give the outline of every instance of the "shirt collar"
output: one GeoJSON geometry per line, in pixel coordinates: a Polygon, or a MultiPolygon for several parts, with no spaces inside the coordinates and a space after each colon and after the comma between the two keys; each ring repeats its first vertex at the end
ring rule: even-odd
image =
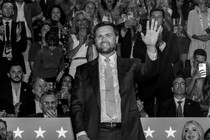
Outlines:
{"type": "Polygon", "coordinates": [[[181,105],[182,104],[184,104],[186,99],[184,96],[184,98],[180,100],[174,97],[174,102],[175,100],[176,105],[178,105],[178,101],[182,101],[181,105]]]}
{"type": "MultiPolygon", "coordinates": [[[[114,64],[115,63],[117,59],[117,55],[116,52],[111,56],[109,57],[111,65],[112,64],[114,64]]],[[[102,62],[106,62],[104,60],[107,58],[105,57],[99,53],[99,62],[104,63],[102,62]]]]}

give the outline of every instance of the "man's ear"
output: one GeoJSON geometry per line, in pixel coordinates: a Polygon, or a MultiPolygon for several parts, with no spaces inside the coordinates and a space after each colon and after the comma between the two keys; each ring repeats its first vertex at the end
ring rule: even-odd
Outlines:
{"type": "Polygon", "coordinates": [[[116,38],[116,44],[117,44],[119,39],[119,35],[117,35],[116,38]]]}
{"type": "Polygon", "coordinates": [[[171,86],[171,91],[174,92],[173,86],[172,88],[171,86]]]}

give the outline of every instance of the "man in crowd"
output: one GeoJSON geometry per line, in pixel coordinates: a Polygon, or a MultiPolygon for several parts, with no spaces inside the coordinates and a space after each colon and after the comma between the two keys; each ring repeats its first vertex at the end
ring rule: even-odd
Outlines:
{"type": "Polygon", "coordinates": [[[45,92],[41,95],[39,103],[40,107],[42,111],[42,113],[38,113],[30,115],[30,117],[40,117],[49,118],[56,117],[60,117],[63,115],[60,115],[58,109],[57,110],[58,104],[58,100],[54,92],[50,91],[46,91],[48,92],[45,92]]]}
{"type": "Polygon", "coordinates": [[[32,41],[34,41],[34,36],[32,26],[32,22],[33,22],[39,19],[42,19],[43,15],[43,13],[39,4],[35,2],[25,4],[25,0],[15,0],[15,7],[13,19],[14,21],[23,23],[24,24],[26,29],[25,32],[27,37],[26,42],[27,40],[27,44],[26,49],[23,54],[26,67],[26,73],[24,77],[24,81],[28,82],[31,70],[30,69],[28,60],[28,56],[29,50],[31,46],[32,41]]]}
{"type": "Polygon", "coordinates": [[[2,66],[0,70],[0,82],[5,81],[6,78],[7,80],[7,72],[10,66],[11,61],[14,60],[19,60],[23,67],[23,71],[25,72],[25,68],[23,55],[22,54],[26,49],[26,44],[27,44],[26,40],[25,25],[20,23],[18,23],[12,20],[14,13],[14,9],[13,2],[10,0],[5,0],[1,5],[2,12],[3,18],[0,22],[2,23],[0,26],[0,56],[1,54],[0,60],[1,66],[2,66]]]}
{"type": "Polygon", "coordinates": [[[187,87],[186,86],[186,82],[183,76],[177,76],[174,80],[172,84],[172,90],[174,94],[174,97],[170,99],[169,99],[160,105],[160,108],[159,117],[202,117],[201,108],[198,102],[196,102],[186,98],[186,91],[187,87]]]}
{"type": "Polygon", "coordinates": [[[104,22],[98,24],[95,29],[95,41],[96,47],[99,53],[99,57],[89,63],[87,63],[78,67],[76,72],[74,85],[72,90],[71,109],[72,120],[74,131],[78,140],[119,140],[126,139],[143,140],[145,139],[140,120],[140,113],[139,113],[136,101],[135,85],[136,81],[145,80],[143,79],[148,78],[156,73],[158,68],[156,44],[161,27],[157,28],[157,23],[153,19],[150,26],[149,20],[147,26],[147,32],[145,36],[142,33],[142,37],[147,47],[147,56],[145,64],[140,63],[140,60],[134,59],[124,59],[117,56],[116,49],[116,44],[118,41],[118,34],[115,24],[104,22]]]}
{"type": "MultiPolygon", "coordinates": [[[[163,26],[163,30],[161,31],[157,42],[156,45],[158,51],[159,57],[159,63],[160,65],[158,74],[152,78],[143,82],[138,83],[139,89],[139,94],[140,100],[144,102],[144,108],[146,112],[151,117],[155,116],[156,114],[156,110],[155,112],[154,107],[155,99],[157,99],[157,105],[158,105],[162,102],[163,102],[172,97],[173,97],[173,94],[171,90],[171,85],[174,78],[174,64],[179,60],[178,49],[176,45],[177,41],[176,35],[164,28],[163,24],[165,20],[165,14],[163,9],[158,8],[156,9],[152,9],[150,12],[150,17],[151,21],[152,19],[158,22],[158,26],[163,26]]],[[[139,56],[135,54],[135,53],[139,54],[140,49],[138,48],[144,47],[145,49],[145,54],[146,52],[146,47],[142,45],[143,46],[134,46],[134,52],[134,56],[139,56]]],[[[143,44],[141,43],[136,43],[139,44],[143,44]]],[[[142,40],[138,40],[136,41],[140,41],[142,40]]],[[[157,112],[158,114],[158,109],[157,112]]]]}
{"type": "Polygon", "coordinates": [[[33,102],[34,95],[33,95],[31,86],[30,86],[26,83],[22,81],[23,77],[23,69],[20,63],[13,61],[7,74],[10,80],[5,82],[0,85],[0,102],[2,102],[1,109],[6,111],[7,114],[13,114],[8,116],[26,117],[30,114],[32,113],[31,106],[30,107],[32,100],[33,102]]]}

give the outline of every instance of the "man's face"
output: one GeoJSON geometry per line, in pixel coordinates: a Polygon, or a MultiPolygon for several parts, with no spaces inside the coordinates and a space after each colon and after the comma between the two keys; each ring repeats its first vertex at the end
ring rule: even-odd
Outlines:
{"type": "Polygon", "coordinates": [[[129,2],[129,4],[127,6],[127,13],[133,13],[134,17],[137,17],[138,15],[138,8],[137,4],[133,2],[129,2]]]}
{"type": "Polygon", "coordinates": [[[164,19],[162,11],[153,11],[151,14],[151,18],[150,16],[151,20],[153,19],[158,22],[158,27],[163,25],[164,19]]]}
{"type": "Polygon", "coordinates": [[[94,3],[90,2],[88,3],[87,3],[85,7],[85,11],[88,15],[90,17],[94,16],[94,13],[96,8],[94,3]]]}
{"type": "Polygon", "coordinates": [[[21,82],[22,81],[23,73],[21,66],[12,66],[10,69],[9,74],[8,72],[8,76],[12,82],[17,83],[21,82]]]}
{"type": "Polygon", "coordinates": [[[193,61],[193,67],[196,68],[197,68],[197,67],[199,63],[203,63],[206,61],[205,58],[206,60],[205,56],[200,55],[196,55],[193,61]]]}
{"type": "Polygon", "coordinates": [[[41,108],[44,114],[49,110],[51,110],[56,111],[57,107],[57,100],[55,96],[56,95],[44,95],[46,96],[42,97],[41,104],[41,108]]]}
{"type": "Polygon", "coordinates": [[[113,52],[114,52],[115,48],[116,48],[116,44],[118,40],[118,35],[117,37],[112,26],[103,26],[101,27],[100,27],[96,30],[95,35],[95,39],[96,49],[102,54],[109,54],[113,52]]]}
{"type": "Polygon", "coordinates": [[[185,97],[184,96],[184,95],[186,91],[186,83],[184,79],[180,77],[179,77],[175,79],[173,83],[172,92],[173,90],[175,98],[177,96],[185,97]]]}
{"type": "Polygon", "coordinates": [[[4,3],[2,7],[2,13],[3,17],[9,18],[10,17],[14,14],[13,4],[8,2],[6,3],[4,3]]]}

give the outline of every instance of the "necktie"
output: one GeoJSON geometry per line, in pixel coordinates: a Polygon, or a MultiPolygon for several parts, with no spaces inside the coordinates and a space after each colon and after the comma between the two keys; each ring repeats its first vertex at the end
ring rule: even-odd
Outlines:
{"type": "Polygon", "coordinates": [[[181,104],[182,102],[183,101],[178,101],[177,116],[178,117],[183,117],[181,104]]]}
{"type": "Polygon", "coordinates": [[[9,26],[9,22],[7,20],[6,25],[6,34],[7,42],[9,42],[10,30],[9,26]]]}
{"type": "Polygon", "coordinates": [[[114,89],[113,74],[112,69],[110,63],[110,59],[108,58],[106,58],[105,61],[107,65],[105,69],[105,82],[106,98],[106,114],[112,118],[113,118],[116,113],[115,98],[114,89]]]}

